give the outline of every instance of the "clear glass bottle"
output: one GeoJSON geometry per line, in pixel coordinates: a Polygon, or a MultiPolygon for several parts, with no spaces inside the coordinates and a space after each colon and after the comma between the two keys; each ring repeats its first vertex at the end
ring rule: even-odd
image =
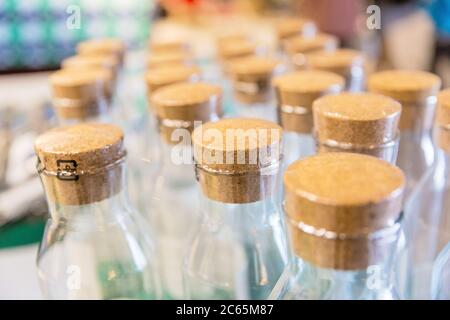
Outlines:
{"type": "Polygon", "coordinates": [[[336,95],[330,95],[315,100],[313,105],[314,127],[318,153],[333,152],[347,152],[371,155],[391,163],[395,164],[398,150],[399,132],[398,127],[401,111],[401,105],[393,99],[382,95],[369,93],[341,93],[336,95]]]}
{"type": "Polygon", "coordinates": [[[190,133],[194,127],[196,121],[211,121],[218,120],[222,113],[221,96],[221,88],[207,83],[198,82],[172,84],[156,91],[151,97],[151,102],[158,116],[161,159],[152,193],[150,210],[148,217],[157,232],[158,242],[159,265],[163,286],[163,299],[184,299],[182,282],[183,260],[188,249],[189,237],[198,227],[199,222],[198,207],[198,193],[194,171],[192,167],[192,157],[190,133]]]}
{"type": "Polygon", "coordinates": [[[140,214],[135,211],[128,202],[125,178],[125,158],[126,152],[123,145],[123,131],[116,126],[105,124],[90,123],[56,128],[43,134],[37,139],[35,147],[39,162],[38,169],[47,199],[50,215],[39,250],[37,261],[38,275],[44,297],[51,299],[154,299],[159,298],[159,287],[155,277],[155,258],[151,231],[140,214]]]}
{"type": "Polygon", "coordinates": [[[326,71],[308,70],[291,73],[276,77],[273,82],[277,100],[278,122],[284,129],[284,165],[286,166],[295,161],[315,153],[315,144],[313,134],[313,124],[312,107],[313,101],[323,95],[339,93],[343,88],[345,81],[341,76],[326,71]]]}
{"type": "Polygon", "coordinates": [[[277,60],[270,58],[258,56],[244,57],[246,58],[235,59],[229,63],[229,69],[232,79],[232,84],[234,92],[234,97],[233,108],[236,115],[240,117],[249,118],[256,118],[271,121],[276,121],[276,107],[271,86],[272,77],[280,72],[283,67],[277,60]]]}
{"type": "Polygon", "coordinates": [[[432,280],[431,295],[432,300],[450,300],[450,241],[444,249],[436,259],[433,268],[432,280]]]}
{"type": "Polygon", "coordinates": [[[197,178],[202,192],[201,209],[201,226],[192,241],[186,263],[185,278],[186,297],[192,299],[266,299],[282,272],[287,261],[287,253],[284,224],[277,200],[277,191],[280,166],[282,129],[274,123],[256,119],[241,119],[235,118],[205,124],[196,128],[193,133],[194,159],[196,163],[197,178]]]}
{"type": "Polygon", "coordinates": [[[325,50],[314,52],[306,55],[306,60],[305,67],[308,69],[313,69],[327,71],[336,73],[344,77],[346,81],[345,91],[358,92],[365,90],[365,59],[362,53],[359,51],[351,49],[345,49],[341,48],[333,51],[325,50]]]}
{"type": "Polygon", "coordinates": [[[301,300],[322,299],[356,300],[361,299],[398,299],[393,280],[394,259],[400,227],[401,208],[405,179],[400,169],[384,161],[371,156],[349,153],[325,153],[294,162],[288,167],[284,175],[285,193],[285,212],[292,246],[295,256],[290,262],[271,294],[269,299],[297,299],[301,300]]]}
{"type": "MultiPolygon", "coordinates": [[[[450,90],[444,90],[439,96],[439,101],[435,129],[435,139],[438,150],[436,154],[436,159],[432,167],[428,170],[411,195],[410,200],[405,205],[405,215],[404,228],[406,244],[400,251],[400,256],[398,269],[400,289],[403,297],[410,299],[431,299],[431,282],[433,265],[437,264],[437,257],[441,252],[445,252],[444,248],[450,241],[450,90]]],[[[442,253],[441,261],[450,258],[442,253]]]]}
{"type": "Polygon", "coordinates": [[[286,57],[290,65],[295,69],[304,69],[306,62],[306,55],[318,51],[333,51],[337,49],[339,45],[339,39],[332,35],[323,33],[319,33],[312,36],[298,36],[289,38],[283,42],[283,49],[286,55],[286,57]]]}
{"type": "Polygon", "coordinates": [[[436,101],[436,96],[441,84],[439,77],[430,73],[418,71],[394,70],[388,70],[375,73],[369,77],[368,86],[370,91],[392,97],[402,104],[402,112],[399,125],[400,131],[400,140],[397,160],[397,164],[404,172],[407,178],[407,186],[405,194],[405,201],[409,200],[412,191],[428,169],[433,164],[435,157],[435,149],[433,145],[431,133],[435,111],[436,101]]]}

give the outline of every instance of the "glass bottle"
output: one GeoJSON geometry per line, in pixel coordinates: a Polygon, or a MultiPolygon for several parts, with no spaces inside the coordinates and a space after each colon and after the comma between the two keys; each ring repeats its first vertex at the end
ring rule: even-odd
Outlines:
{"type": "Polygon", "coordinates": [[[186,297],[190,299],[266,299],[284,268],[287,258],[284,224],[277,200],[277,190],[280,165],[282,129],[274,123],[257,119],[223,119],[222,120],[197,127],[193,133],[194,160],[196,164],[196,172],[202,194],[200,211],[201,217],[201,226],[192,241],[186,263],[185,282],[186,297]]]}
{"type": "Polygon", "coordinates": [[[369,93],[342,93],[323,97],[316,100],[313,105],[314,127],[318,153],[333,152],[347,152],[371,155],[391,163],[395,164],[398,150],[399,132],[398,127],[401,111],[401,105],[393,99],[382,95],[369,93]]]}
{"type": "Polygon", "coordinates": [[[345,49],[341,48],[333,51],[328,51],[326,50],[314,52],[306,55],[306,61],[305,65],[306,69],[313,69],[334,72],[344,77],[346,81],[345,91],[357,92],[365,90],[365,59],[362,53],[359,51],[351,49],[345,49]]]}
{"type": "Polygon", "coordinates": [[[398,268],[399,280],[401,292],[404,297],[410,299],[431,299],[431,281],[433,265],[445,265],[445,260],[450,259],[448,252],[443,249],[450,241],[450,90],[446,89],[439,94],[438,110],[435,125],[435,141],[438,148],[434,164],[427,172],[417,185],[416,189],[412,193],[410,199],[405,205],[405,214],[404,229],[406,246],[402,248],[398,268]],[[442,257],[437,259],[440,252],[442,257]]]}
{"type": "Polygon", "coordinates": [[[402,104],[402,112],[399,125],[400,131],[400,139],[397,164],[404,172],[407,178],[407,186],[405,194],[405,201],[409,200],[412,191],[429,167],[433,164],[435,157],[435,149],[432,142],[431,131],[435,112],[436,100],[436,95],[441,84],[439,77],[430,73],[418,71],[394,70],[388,70],[375,73],[370,76],[368,83],[369,91],[382,94],[393,98],[402,104]]]}
{"type": "Polygon", "coordinates": [[[148,217],[157,232],[158,242],[159,265],[163,288],[163,297],[167,299],[183,299],[182,275],[183,269],[183,259],[188,248],[188,241],[190,236],[198,227],[199,219],[197,211],[199,197],[194,172],[192,168],[192,158],[190,133],[194,127],[195,122],[210,121],[217,120],[222,114],[221,96],[222,92],[220,87],[201,82],[195,83],[180,83],[167,86],[156,91],[151,97],[151,103],[158,116],[161,159],[160,157],[158,172],[153,189],[148,217]]]}
{"type": "Polygon", "coordinates": [[[444,249],[436,259],[433,268],[431,294],[431,298],[434,300],[450,300],[450,241],[444,249]]]}
{"type": "Polygon", "coordinates": [[[315,145],[313,135],[313,124],[312,107],[313,101],[323,95],[339,93],[343,88],[345,81],[341,76],[329,72],[313,70],[304,70],[276,77],[273,82],[277,100],[278,122],[283,128],[284,136],[284,165],[288,165],[296,160],[315,154],[315,145]]]}
{"type": "Polygon", "coordinates": [[[306,61],[306,55],[318,51],[333,51],[337,49],[339,45],[339,39],[332,35],[323,33],[319,33],[313,36],[297,36],[289,38],[283,42],[283,49],[287,57],[286,57],[294,69],[304,69],[306,61]]]}
{"type": "Polygon", "coordinates": [[[50,299],[154,299],[159,297],[158,285],[155,279],[155,256],[153,252],[152,233],[139,213],[135,212],[128,202],[125,178],[125,154],[122,129],[108,124],[88,123],[55,128],[41,135],[36,141],[35,148],[38,158],[38,171],[46,194],[50,215],[39,250],[37,261],[38,275],[44,296],[50,299]]]}
{"type": "Polygon", "coordinates": [[[112,79],[112,72],[101,68],[88,68],[80,69],[70,68],[59,70],[50,75],[49,81],[52,88],[52,103],[59,122],[62,125],[75,124],[81,122],[93,121],[102,122],[111,122],[112,120],[110,107],[107,96],[110,94],[109,90],[112,79]]]}
{"type": "Polygon", "coordinates": [[[253,56],[244,58],[235,59],[229,63],[229,70],[232,78],[234,94],[234,102],[233,106],[236,115],[240,117],[249,118],[256,118],[271,121],[276,121],[276,108],[271,85],[272,77],[280,72],[283,67],[277,60],[270,58],[258,56],[253,56]]]}
{"type": "Polygon", "coordinates": [[[396,299],[398,296],[393,284],[393,264],[397,239],[399,234],[402,200],[405,178],[400,169],[384,161],[371,156],[351,153],[325,153],[297,161],[289,166],[284,174],[285,196],[285,209],[291,244],[295,256],[286,268],[270,296],[270,299],[301,300],[323,300],[396,299]]]}

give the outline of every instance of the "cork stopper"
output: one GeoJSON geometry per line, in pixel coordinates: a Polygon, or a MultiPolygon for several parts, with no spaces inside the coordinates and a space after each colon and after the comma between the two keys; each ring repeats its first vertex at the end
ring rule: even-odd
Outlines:
{"type": "Polygon", "coordinates": [[[293,36],[304,35],[310,36],[314,35],[316,31],[316,27],[313,21],[306,19],[290,17],[285,17],[278,19],[275,23],[275,28],[278,40],[281,41],[293,36]]]}
{"type": "Polygon", "coordinates": [[[125,151],[123,143],[123,133],[121,129],[115,126],[107,124],[86,123],[72,126],[60,127],[50,130],[38,137],[35,143],[35,149],[39,162],[38,168],[49,201],[62,205],[82,205],[100,201],[115,195],[122,189],[123,169],[121,164],[125,157],[125,151]]]}
{"type": "Polygon", "coordinates": [[[365,268],[380,261],[389,254],[392,248],[392,241],[387,241],[388,231],[395,227],[401,211],[405,177],[400,169],[374,157],[359,154],[345,153],[325,153],[298,161],[289,166],[284,174],[285,196],[285,211],[290,220],[291,238],[294,252],[305,260],[324,268],[352,270],[365,268]]]}
{"type": "Polygon", "coordinates": [[[344,149],[349,146],[358,147],[367,147],[368,149],[394,141],[397,137],[398,133],[398,125],[401,112],[401,105],[395,100],[385,96],[377,94],[365,93],[341,93],[336,95],[330,95],[322,97],[316,100],[313,105],[314,122],[316,138],[319,145],[323,145],[326,151],[326,147],[340,146],[344,149]]]}
{"type": "Polygon", "coordinates": [[[172,52],[185,53],[189,51],[189,47],[187,43],[185,41],[181,40],[167,40],[163,41],[154,41],[150,42],[149,46],[150,52],[155,53],[167,53],[172,52]]]}
{"type": "Polygon", "coordinates": [[[222,116],[222,89],[218,86],[201,82],[195,83],[181,83],[169,85],[159,89],[151,96],[151,104],[156,111],[157,115],[160,120],[160,132],[163,139],[168,143],[172,143],[171,135],[174,130],[178,128],[185,128],[189,130],[193,130],[194,121],[201,121],[205,122],[215,120],[222,116]]]}
{"type": "Polygon", "coordinates": [[[323,95],[341,92],[345,84],[344,78],[336,74],[324,71],[314,70],[306,70],[283,75],[274,78],[273,83],[277,97],[278,110],[279,114],[279,121],[284,130],[301,133],[311,133],[313,128],[312,109],[313,101],[323,95]]]}
{"type": "Polygon", "coordinates": [[[192,140],[197,171],[197,175],[203,194],[213,200],[226,203],[248,203],[258,201],[275,193],[277,177],[281,155],[282,128],[274,123],[268,121],[255,119],[236,119],[225,119],[215,122],[210,122],[197,127],[192,134],[192,140]]]}
{"type": "Polygon", "coordinates": [[[229,39],[220,43],[217,48],[217,52],[219,59],[225,62],[229,61],[233,59],[245,57],[250,56],[256,53],[256,44],[246,39],[237,38],[235,39],[229,39]]]}
{"type": "Polygon", "coordinates": [[[438,104],[436,120],[436,136],[437,144],[440,148],[446,152],[450,152],[450,89],[447,89],[440,92],[438,96],[438,104]]]}
{"type": "Polygon", "coordinates": [[[191,62],[191,57],[189,54],[182,52],[162,52],[158,53],[152,53],[148,55],[147,60],[147,69],[154,69],[162,67],[176,66],[185,65],[189,65],[191,62]]]}
{"type": "Polygon", "coordinates": [[[436,96],[441,85],[441,81],[438,76],[431,73],[419,71],[395,70],[388,70],[375,73],[370,76],[368,82],[369,91],[386,95],[398,100],[402,105],[402,115],[400,121],[400,130],[411,130],[418,128],[425,130],[429,130],[432,128],[435,111],[436,101],[436,96]]]}
{"type": "Polygon", "coordinates": [[[364,62],[364,57],[362,53],[358,51],[350,49],[338,49],[334,51],[321,51],[315,52],[308,54],[306,60],[307,60],[306,64],[308,68],[328,71],[337,73],[347,78],[351,71],[352,67],[357,66],[363,66],[364,62]]]}
{"type": "Polygon", "coordinates": [[[178,66],[171,66],[163,67],[148,71],[146,75],[147,90],[150,95],[158,89],[168,85],[177,83],[181,82],[198,81],[200,77],[201,70],[196,66],[180,65],[178,66]]]}
{"type": "Polygon", "coordinates": [[[57,114],[60,119],[75,119],[82,120],[94,117],[99,115],[106,111],[106,104],[105,99],[110,93],[108,85],[111,83],[112,75],[110,71],[98,68],[90,69],[65,69],[59,70],[50,75],[49,81],[52,88],[53,98],[53,105],[57,114]]]}
{"type": "Polygon", "coordinates": [[[123,62],[126,48],[125,44],[122,40],[113,38],[104,38],[102,39],[93,39],[81,42],[77,46],[77,52],[81,55],[85,56],[86,55],[111,54],[116,56],[121,65],[123,62]]]}
{"type": "Polygon", "coordinates": [[[240,101],[244,103],[249,103],[264,102],[268,100],[271,92],[271,81],[273,76],[282,66],[278,60],[268,57],[253,56],[234,60],[229,65],[229,70],[233,79],[233,85],[236,97],[240,101]]]}

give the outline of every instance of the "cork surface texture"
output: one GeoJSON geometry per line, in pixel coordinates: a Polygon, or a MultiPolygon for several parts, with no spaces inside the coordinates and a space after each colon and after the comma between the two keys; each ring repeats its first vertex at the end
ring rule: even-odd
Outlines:
{"type": "Polygon", "coordinates": [[[123,63],[124,54],[126,48],[124,42],[119,39],[110,38],[106,38],[100,39],[96,38],[98,39],[94,39],[81,42],[78,44],[76,49],[79,54],[84,55],[88,55],[102,53],[110,53],[116,55],[120,62],[123,63]]]}
{"type": "Polygon", "coordinates": [[[281,153],[282,141],[282,129],[276,124],[268,121],[253,119],[236,119],[224,119],[214,123],[210,122],[196,128],[192,135],[194,158],[198,166],[198,178],[203,192],[208,198],[218,201],[229,203],[244,203],[257,201],[274,191],[281,153]],[[266,168],[271,168],[267,172],[266,168]]]}
{"type": "Polygon", "coordinates": [[[96,67],[105,68],[111,70],[111,72],[116,72],[119,65],[119,61],[115,55],[109,54],[95,54],[87,56],[83,56],[77,55],[66,58],[61,63],[62,68],[89,68],[96,67]]]}
{"type": "Polygon", "coordinates": [[[225,41],[220,42],[217,47],[217,53],[219,58],[224,61],[227,61],[238,58],[248,56],[255,54],[256,50],[256,45],[250,41],[244,38],[238,38],[234,39],[229,39],[225,41]]]}
{"type": "Polygon", "coordinates": [[[180,82],[185,82],[197,80],[200,78],[201,71],[198,67],[194,66],[182,65],[177,66],[171,66],[163,67],[148,71],[145,77],[147,88],[149,93],[153,93],[156,89],[172,84],[180,82]]]}
{"type": "Polygon", "coordinates": [[[178,52],[187,52],[189,51],[189,47],[187,43],[185,41],[177,39],[178,40],[173,40],[157,41],[153,41],[149,43],[149,48],[151,53],[157,53],[178,52]]]}
{"type": "Polygon", "coordinates": [[[321,143],[330,140],[342,143],[354,144],[357,146],[368,146],[380,145],[395,139],[397,135],[399,122],[401,111],[401,105],[395,100],[385,96],[377,94],[365,93],[342,93],[335,95],[330,95],[322,97],[316,100],[313,105],[314,123],[314,129],[318,142],[321,143]]]}
{"type": "Polygon", "coordinates": [[[252,56],[234,60],[229,63],[229,70],[234,77],[238,79],[245,76],[266,76],[272,74],[273,72],[280,63],[278,60],[272,58],[259,56],[252,56]]]}
{"type": "Polygon", "coordinates": [[[47,197],[52,201],[65,205],[81,205],[103,200],[120,191],[122,183],[122,167],[113,165],[125,157],[125,152],[123,144],[123,131],[114,125],[89,123],[56,128],[46,132],[37,138],[35,145],[35,150],[40,163],[40,167],[44,170],[41,176],[46,189],[47,197]],[[64,172],[72,172],[74,176],[66,176],[64,172]]]}
{"type": "Polygon", "coordinates": [[[328,51],[324,50],[308,54],[307,57],[307,65],[314,69],[321,69],[326,70],[330,69],[348,68],[355,65],[363,65],[364,61],[364,56],[360,51],[349,49],[338,49],[334,51],[328,51]]]}
{"type": "Polygon", "coordinates": [[[160,52],[158,53],[151,53],[147,56],[146,61],[147,68],[152,69],[163,67],[178,65],[187,65],[191,64],[192,57],[189,53],[183,52],[160,52]]]}
{"type": "Polygon", "coordinates": [[[431,73],[420,71],[394,70],[387,70],[374,73],[368,78],[368,87],[370,91],[384,94],[400,101],[401,103],[406,102],[420,102],[430,96],[436,95],[441,85],[441,81],[439,77],[431,73]]]}
{"type": "Polygon", "coordinates": [[[290,165],[284,174],[285,196],[285,211],[289,219],[291,241],[295,252],[304,259],[323,267],[346,269],[360,269],[379,260],[385,254],[393,248],[386,248],[386,238],[370,239],[369,234],[382,229],[392,227],[399,217],[401,209],[405,178],[400,169],[374,157],[364,155],[347,153],[327,153],[306,158],[290,165]],[[304,224],[322,232],[318,233],[307,232],[297,224],[304,224]],[[325,231],[340,235],[335,237],[326,236],[325,231]],[[376,252],[376,256],[367,256],[371,252],[376,252]]]}

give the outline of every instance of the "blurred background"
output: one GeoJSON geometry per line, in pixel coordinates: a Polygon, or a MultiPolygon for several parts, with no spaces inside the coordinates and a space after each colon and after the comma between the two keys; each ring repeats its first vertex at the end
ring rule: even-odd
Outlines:
{"type": "Polygon", "coordinates": [[[276,50],[276,37],[271,27],[274,20],[287,16],[299,16],[313,19],[321,31],[337,35],[343,45],[361,50],[370,58],[372,69],[400,68],[433,71],[443,79],[443,87],[450,86],[450,0],[401,0],[394,1],[334,0],[89,0],[0,0],[0,295],[0,299],[40,299],[35,266],[36,250],[43,231],[47,212],[41,186],[35,171],[34,140],[39,133],[56,124],[51,107],[51,93],[47,81],[48,73],[58,68],[62,59],[75,54],[75,45],[84,39],[104,37],[118,37],[126,42],[128,51],[124,69],[129,103],[142,111],[146,109],[145,87],[143,82],[146,48],[150,36],[155,40],[186,39],[192,44],[195,57],[199,61],[211,59],[214,55],[214,46],[217,33],[243,31],[250,33],[255,40],[269,50],[276,50]],[[379,26],[369,29],[368,20],[373,13],[371,5],[380,7],[379,26]]]}

